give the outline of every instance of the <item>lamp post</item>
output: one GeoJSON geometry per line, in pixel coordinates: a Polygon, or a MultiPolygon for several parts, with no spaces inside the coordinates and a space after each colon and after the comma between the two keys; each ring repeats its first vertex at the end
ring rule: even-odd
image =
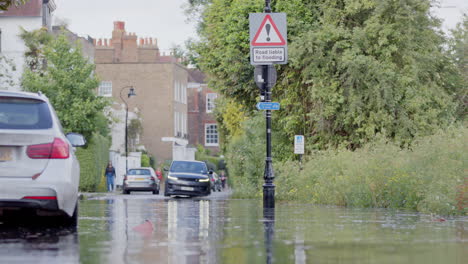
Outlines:
{"type": "Polygon", "coordinates": [[[126,108],[125,127],[125,150],[126,162],[126,166],[125,175],[127,174],[128,170],[128,144],[127,142],[128,128],[127,124],[128,120],[128,105],[127,103],[122,96],[122,94],[123,90],[129,88],[128,97],[129,98],[132,96],[136,96],[135,89],[134,90],[133,86],[126,86],[122,88],[120,92],[120,96],[121,100],[125,103],[126,108]]]}

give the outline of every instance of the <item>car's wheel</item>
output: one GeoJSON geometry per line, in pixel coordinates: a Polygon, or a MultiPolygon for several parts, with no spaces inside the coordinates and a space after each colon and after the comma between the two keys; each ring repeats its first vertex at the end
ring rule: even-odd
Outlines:
{"type": "Polygon", "coordinates": [[[129,191],[125,189],[123,189],[122,193],[126,195],[130,194],[130,191],[129,191]]]}
{"type": "Polygon", "coordinates": [[[164,196],[167,197],[169,196],[168,188],[168,185],[166,184],[165,183],[164,196]]]}

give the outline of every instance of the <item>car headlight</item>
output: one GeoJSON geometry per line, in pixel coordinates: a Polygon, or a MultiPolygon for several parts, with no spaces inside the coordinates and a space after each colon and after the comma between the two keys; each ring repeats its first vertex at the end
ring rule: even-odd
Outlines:
{"type": "Polygon", "coordinates": [[[178,180],[178,178],[177,177],[169,176],[168,175],[168,179],[174,180],[178,180]]]}
{"type": "Polygon", "coordinates": [[[209,181],[208,177],[207,179],[199,179],[199,182],[208,182],[209,181]]]}

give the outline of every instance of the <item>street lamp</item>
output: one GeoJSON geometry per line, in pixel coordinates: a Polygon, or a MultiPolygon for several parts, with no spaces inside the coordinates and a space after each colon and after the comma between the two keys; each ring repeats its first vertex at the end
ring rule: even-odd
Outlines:
{"type": "Polygon", "coordinates": [[[135,89],[132,87],[134,86],[126,86],[122,88],[120,92],[120,96],[121,100],[125,103],[126,109],[125,128],[125,148],[126,164],[126,168],[125,175],[127,174],[128,170],[128,146],[127,142],[128,128],[127,124],[128,122],[128,105],[127,103],[122,96],[122,94],[123,90],[129,88],[128,97],[129,98],[132,96],[136,96],[135,89]]]}

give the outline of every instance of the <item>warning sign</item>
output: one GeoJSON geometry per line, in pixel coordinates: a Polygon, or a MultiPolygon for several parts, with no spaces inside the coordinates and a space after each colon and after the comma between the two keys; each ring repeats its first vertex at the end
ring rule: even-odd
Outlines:
{"type": "Polygon", "coordinates": [[[249,13],[251,63],[253,65],[287,64],[287,40],[286,17],[286,13],[249,13]]]}
{"type": "Polygon", "coordinates": [[[272,19],[270,15],[266,15],[253,40],[251,44],[253,46],[282,46],[286,44],[286,42],[282,35],[279,31],[276,25],[272,19]]]}

